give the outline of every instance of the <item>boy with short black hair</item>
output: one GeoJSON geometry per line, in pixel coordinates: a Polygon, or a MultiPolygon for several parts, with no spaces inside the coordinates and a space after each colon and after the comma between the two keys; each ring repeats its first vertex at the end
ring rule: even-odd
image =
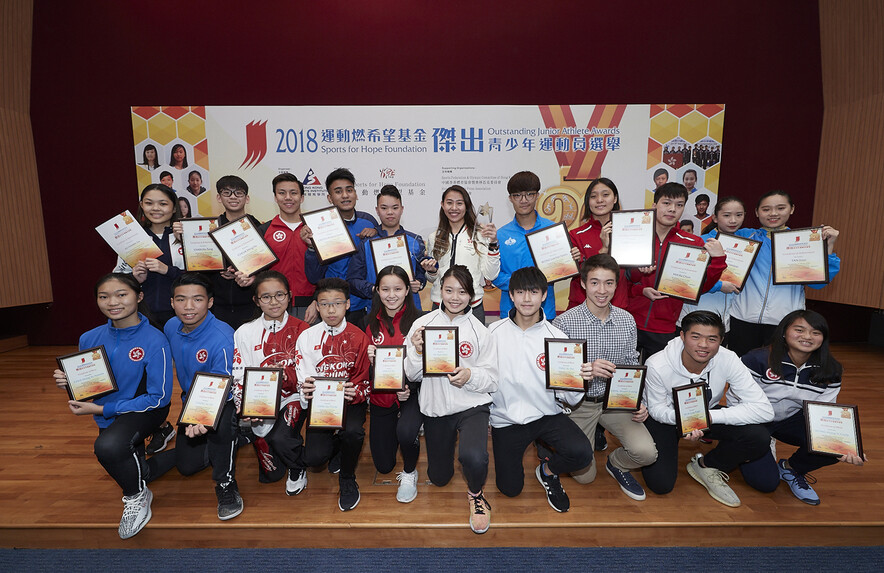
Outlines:
{"type": "MultiPolygon", "coordinates": [[[[356,210],[357,194],[354,175],[347,168],[337,168],[326,177],[327,200],[339,210],[357,250],[361,249],[363,241],[377,235],[377,222],[371,214],[356,210]]],[[[347,278],[349,266],[353,255],[347,255],[326,265],[320,264],[316,252],[309,243],[305,258],[305,270],[308,280],[315,284],[321,279],[326,277],[347,278]]],[[[369,299],[361,297],[356,293],[351,293],[349,310],[347,316],[353,323],[358,323],[365,314],[370,303],[369,299]]],[[[302,235],[306,242],[312,236],[310,229],[306,228],[302,235]]]]}
{"type": "Polygon", "coordinates": [[[340,441],[341,463],[339,478],[339,508],[343,511],[351,510],[359,503],[360,495],[355,473],[365,434],[364,428],[369,392],[369,369],[368,348],[370,341],[364,332],[348,321],[345,316],[350,305],[349,286],[345,280],[338,278],[326,278],[317,282],[315,294],[321,321],[301,333],[296,344],[296,375],[301,385],[301,409],[306,409],[315,389],[314,378],[323,377],[346,378],[345,388],[346,410],[344,429],[334,433],[324,430],[307,428],[304,461],[307,466],[320,466],[331,460],[335,452],[335,433],[340,441]]]}
{"type": "Polygon", "coordinates": [[[676,322],[680,314],[683,303],[680,299],[669,297],[655,289],[657,273],[670,243],[703,247],[711,258],[707,268],[705,280],[699,292],[708,292],[716,283],[726,267],[726,259],[724,251],[718,240],[711,238],[705,242],[698,236],[679,230],[678,224],[683,213],[688,196],[687,191],[683,185],[676,183],[666,183],[655,190],[653,207],[656,212],[654,266],[632,269],[627,275],[629,282],[628,310],[633,316],[638,329],[638,349],[645,360],[665,347],[668,342],[676,336],[676,322]]]}
{"type": "Polygon", "coordinates": [[[695,442],[704,437],[718,441],[717,446],[706,454],[695,454],[687,466],[688,474],[705,487],[714,500],[731,507],[738,507],[742,502],[728,485],[728,473],[748,461],[754,461],[769,453],[770,435],[764,424],[773,420],[774,411],[767,397],[754,380],[749,370],[734,352],[720,347],[725,325],[716,313],[699,309],[683,317],[681,335],[669,342],[664,350],[649,358],[644,400],[650,416],[645,423],[658,449],[657,462],[641,469],[647,486],[657,494],[668,494],[673,488],[677,477],[678,447],[682,438],[695,442]],[[703,382],[710,413],[710,429],[694,430],[685,435],[679,434],[672,392],[673,388],[703,382]],[[719,406],[727,386],[728,407],[719,406]]]}
{"type": "Polygon", "coordinates": [[[514,497],[521,493],[524,483],[523,458],[525,450],[536,440],[543,440],[549,453],[535,469],[535,476],[544,488],[549,505],[558,512],[567,512],[571,502],[561,485],[558,475],[579,470],[590,464],[593,456],[592,445],[577,425],[566,416],[558,399],[574,404],[582,395],[572,392],[559,392],[546,388],[545,369],[545,338],[566,338],[565,334],[545,319],[542,306],[547,296],[547,278],[534,266],[517,269],[510,277],[508,294],[514,306],[508,317],[492,324],[488,330],[488,341],[497,348],[498,364],[498,389],[492,393],[493,403],[490,416],[497,487],[505,496],[514,497]]]}
{"type": "MultiPolygon", "coordinates": [[[[605,469],[617,482],[624,494],[637,501],[645,500],[646,493],[630,472],[656,461],[656,447],[643,423],[647,418],[647,410],[643,405],[636,413],[605,412],[602,405],[607,381],[614,373],[617,365],[636,365],[638,360],[635,321],[629,313],[611,304],[620,275],[620,268],[615,259],[607,254],[598,254],[584,260],[580,268],[581,283],[586,293],[585,303],[563,312],[552,324],[564,332],[567,338],[586,340],[588,362],[582,366],[583,377],[588,381],[588,389],[581,402],[571,409],[570,417],[590,440],[597,440],[596,429],[600,423],[618,439],[622,446],[609,453],[605,469]]],[[[592,459],[589,465],[571,474],[577,482],[584,484],[593,482],[597,472],[595,463],[592,459]]]]}
{"type": "MultiPolygon", "coordinates": [[[[376,211],[381,222],[379,228],[378,237],[401,236],[410,255],[413,272],[413,279],[410,286],[417,309],[422,310],[419,293],[426,283],[426,272],[419,262],[427,257],[424,241],[419,235],[406,230],[399,224],[404,208],[399,190],[393,185],[384,185],[378,194],[376,211]]],[[[370,300],[376,285],[376,272],[373,253],[369,239],[364,242],[361,248],[352,256],[347,275],[347,279],[352,291],[362,298],[370,300]]]]}
{"type": "MultiPolygon", "coordinates": [[[[176,315],[165,324],[164,332],[170,344],[184,403],[196,372],[224,375],[232,375],[233,341],[233,328],[212,316],[213,294],[210,282],[200,273],[184,272],[172,284],[172,305],[176,315]]],[[[215,430],[210,430],[201,424],[189,425],[177,436],[175,449],[157,454],[149,460],[150,480],[155,479],[173,467],[177,467],[181,475],[190,476],[211,465],[218,505],[218,517],[222,520],[232,519],[242,512],[243,506],[235,477],[236,427],[236,409],[232,396],[233,382],[231,378],[229,395],[215,430]]]]}

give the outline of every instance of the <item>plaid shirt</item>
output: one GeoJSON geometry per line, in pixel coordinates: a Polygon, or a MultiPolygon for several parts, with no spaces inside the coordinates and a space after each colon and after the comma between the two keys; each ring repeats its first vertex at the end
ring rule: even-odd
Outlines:
{"type": "MultiPolygon", "coordinates": [[[[638,365],[637,338],[636,324],[631,313],[609,304],[610,314],[607,320],[603,322],[589,311],[586,304],[581,304],[561,314],[552,321],[553,325],[563,331],[569,338],[586,340],[588,361],[592,362],[597,359],[604,359],[617,364],[638,365]]],[[[607,379],[596,377],[590,381],[587,396],[593,398],[604,396],[607,379]]]]}

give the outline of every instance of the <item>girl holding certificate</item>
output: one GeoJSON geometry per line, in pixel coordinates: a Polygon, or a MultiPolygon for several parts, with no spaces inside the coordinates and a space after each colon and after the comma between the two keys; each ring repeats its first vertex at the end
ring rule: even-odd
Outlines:
{"type": "Polygon", "coordinates": [[[262,312],[260,317],[239,327],[234,334],[234,357],[233,361],[234,395],[238,414],[242,411],[243,381],[246,368],[283,368],[283,378],[280,394],[280,404],[276,419],[252,419],[252,429],[258,438],[255,443],[259,461],[259,472],[263,481],[277,481],[286,473],[286,494],[292,496],[303,491],[307,483],[306,467],[303,461],[303,442],[301,430],[304,420],[300,403],[295,365],[295,350],[298,337],[310,325],[287,313],[292,295],[286,276],[277,271],[265,271],[258,274],[253,284],[255,302],[262,312]]]}
{"type": "MultiPolygon", "coordinates": [[[[740,292],[736,285],[726,280],[720,280],[706,293],[702,294],[697,305],[684,304],[677,325],[681,327],[681,320],[688,314],[696,310],[709,310],[716,313],[722,318],[725,328],[725,335],[724,342],[727,346],[727,339],[730,328],[730,308],[734,298],[740,292]]],[[[711,238],[718,239],[721,232],[734,235],[741,227],[745,217],[745,206],[742,200],[736,197],[731,196],[720,199],[715,206],[710,230],[700,237],[705,241],[711,238]]]]}
{"type": "Polygon", "coordinates": [[[488,340],[487,328],[471,313],[470,302],[475,300],[473,277],[469,269],[459,264],[449,267],[441,279],[441,307],[415,320],[408,334],[405,367],[407,380],[422,382],[419,398],[420,409],[423,414],[428,463],[428,476],[433,485],[444,486],[453,478],[455,444],[468,486],[471,530],[483,534],[490,526],[490,505],[482,494],[487,476],[489,458],[487,446],[491,393],[497,390],[497,353],[488,340]],[[457,365],[447,374],[423,374],[424,328],[437,327],[450,329],[454,356],[457,365]]]}
{"type": "Polygon", "coordinates": [[[424,260],[419,264],[427,271],[427,280],[432,283],[431,294],[434,309],[443,301],[441,281],[437,278],[444,275],[453,265],[462,265],[469,271],[472,281],[473,298],[468,303],[474,315],[484,323],[484,308],[482,304],[485,283],[485,279],[492,280],[497,278],[500,268],[499,246],[497,240],[496,227],[491,223],[482,226],[479,233],[475,233],[476,227],[476,215],[468,192],[460,185],[453,185],[443,193],[439,216],[439,224],[437,230],[429,236],[427,243],[427,253],[432,257],[424,260]]]}
{"type": "Polygon", "coordinates": [[[142,286],[146,303],[151,315],[151,323],[160,330],[174,314],[171,304],[171,284],[184,268],[184,262],[181,244],[176,240],[171,225],[180,219],[179,203],[175,192],[164,184],[152,184],[145,187],[141,194],[136,219],[145,229],[153,241],[164,253],[158,258],[146,258],[132,267],[119,258],[115,271],[132,274],[142,286]]]}
{"type": "MultiPolygon", "coordinates": [[[[79,350],[103,346],[118,387],[117,391],[88,402],[68,401],[69,408],[76,416],[92,414],[100,432],[93,447],[99,462],[122,489],[124,508],[118,531],[120,537],[126,539],[138,533],[151,518],[152,493],[146,486],[144,440],[167,417],[172,391],[172,362],[169,346],[164,335],[149,324],[147,318],[138,311],[143,299],[142,286],[130,274],[112,273],[101,278],[96,285],[95,293],[99,309],[108,318],[108,322],[83,334],[79,342],[79,350]]],[[[67,378],[63,371],[55,369],[54,378],[59,387],[66,386],[67,378]]]]}
{"type": "MultiPolygon", "coordinates": [[[[408,503],[414,500],[417,494],[416,484],[418,476],[416,467],[420,449],[418,435],[423,419],[418,403],[419,384],[406,381],[405,389],[400,392],[390,393],[373,392],[370,399],[371,403],[370,428],[369,434],[371,451],[375,466],[379,473],[386,474],[392,471],[395,464],[397,447],[401,450],[403,459],[403,471],[397,475],[399,485],[396,498],[399,502],[408,503]]],[[[390,265],[379,271],[365,330],[372,342],[368,349],[370,360],[374,361],[376,346],[405,345],[405,335],[420,314],[410,293],[410,283],[407,273],[400,267],[390,265]]]]}
{"type": "MultiPolygon", "coordinates": [[[[772,191],[762,196],[756,207],[756,215],[761,225],[760,229],[740,229],[736,235],[763,242],[756,260],[741,292],[735,299],[731,308],[731,326],[729,347],[741,356],[754,349],[768,344],[779,322],[791,311],[805,308],[804,285],[773,285],[773,262],[771,232],[788,229],[787,224],[795,209],[791,196],[784,191],[772,191]]],[[[840,259],[833,251],[835,242],[839,235],[838,231],[829,226],[822,226],[822,239],[827,241],[827,254],[828,276],[831,281],[840,269],[840,259]]],[[[823,288],[826,284],[809,284],[810,288],[823,288]]]]}
{"type": "Polygon", "coordinates": [[[770,346],[753,350],[741,358],[774,408],[774,420],[766,425],[772,437],[799,448],[790,458],[775,461],[773,451],[756,461],[741,465],[745,481],[757,489],[767,492],[774,491],[781,480],[788,483],[793,494],[802,502],[812,505],[819,505],[820,499],[810,484],[817,481],[808,473],[839,461],[860,466],[867,460],[856,455],[826,456],[809,452],[803,401],[834,403],[841,389],[842,365],[830,354],[828,325],[824,317],[811,310],[796,310],[784,317],[775,330],[770,346]]]}
{"type": "MultiPolygon", "coordinates": [[[[586,190],[582,212],[583,225],[568,232],[572,243],[572,254],[578,262],[597,254],[609,252],[610,240],[612,231],[611,212],[620,210],[619,195],[616,185],[608,178],[601,177],[592,181],[586,190]]],[[[586,299],[585,291],[581,285],[579,275],[571,280],[568,303],[568,309],[581,305],[586,299]]],[[[626,309],[628,300],[627,284],[622,270],[612,302],[614,306],[626,309]]]]}

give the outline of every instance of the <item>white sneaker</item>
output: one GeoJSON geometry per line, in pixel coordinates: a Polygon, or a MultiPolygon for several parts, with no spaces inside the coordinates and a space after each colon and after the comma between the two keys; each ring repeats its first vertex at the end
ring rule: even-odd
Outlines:
{"type": "Polygon", "coordinates": [[[124,504],[124,508],[118,530],[119,535],[121,539],[128,539],[135,535],[148,523],[152,516],[151,509],[152,493],[142,481],[142,492],[133,496],[124,496],[122,500],[124,504]]]}
{"type": "Polygon", "coordinates": [[[717,501],[730,507],[738,507],[742,504],[740,500],[727,483],[729,476],[724,472],[714,468],[708,468],[700,466],[699,461],[703,456],[700,454],[695,454],[687,465],[688,474],[706,488],[711,497],[717,501]]]}
{"type": "Polygon", "coordinates": [[[401,472],[397,474],[397,479],[400,483],[399,484],[396,498],[398,502],[405,503],[409,503],[415,499],[417,495],[417,490],[416,486],[418,477],[418,473],[416,469],[411,472],[401,472]]]}
{"type": "Polygon", "coordinates": [[[307,473],[305,469],[297,470],[291,468],[287,471],[286,488],[286,495],[292,496],[297,495],[305,489],[307,484],[307,473]]]}

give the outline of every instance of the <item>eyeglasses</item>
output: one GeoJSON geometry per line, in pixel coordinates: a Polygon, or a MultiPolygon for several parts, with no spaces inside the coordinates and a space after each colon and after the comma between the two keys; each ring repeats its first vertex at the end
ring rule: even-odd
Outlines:
{"type": "Polygon", "coordinates": [[[270,294],[265,294],[257,297],[260,302],[265,304],[269,304],[274,299],[279,302],[283,302],[286,301],[290,293],[281,291],[272,295],[270,294]]]}
{"type": "Polygon", "coordinates": [[[510,197],[519,202],[524,201],[529,201],[534,200],[536,196],[537,198],[538,192],[528,192],[526,193],[516,193],[510,194],[510,197]]]}
{"type": "Polygon", "coordinates": [[[334,301],[332,302],[324,302],[318,303],[318,306],[324,309],[337,308],[343,308],[347,301],[334,301]]]}
{"type": "Polygon", "coordinates": [[[236,196],[237,198],[241,198],[245,196],[246,192],[240,189],[234,190],[225,189],[218,192],[223,197],[228,198],[232,196],[236,196]]]}

